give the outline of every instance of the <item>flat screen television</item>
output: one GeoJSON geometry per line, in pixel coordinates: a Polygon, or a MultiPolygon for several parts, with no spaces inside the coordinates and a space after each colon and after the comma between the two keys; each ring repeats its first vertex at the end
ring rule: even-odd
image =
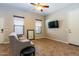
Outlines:
{"type": "Polygon", "coordinates": [[[59,28],[59,21],[57,19],[56,21],[52,21],[48,23],[48,27],[51,28],[59,28]]]}

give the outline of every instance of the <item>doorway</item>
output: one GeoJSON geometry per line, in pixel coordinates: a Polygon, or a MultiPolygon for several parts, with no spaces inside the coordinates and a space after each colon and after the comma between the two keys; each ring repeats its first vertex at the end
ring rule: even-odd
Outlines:
{"type": "Polygon", "coordinates": [[[69,41],[68,39],[69,43],[77,45],[79,45],[79,10],[78,9],[73,11],[72,11],[68,14],[69,18],[68,16],[68,21],[69,33],[69,41]]]}

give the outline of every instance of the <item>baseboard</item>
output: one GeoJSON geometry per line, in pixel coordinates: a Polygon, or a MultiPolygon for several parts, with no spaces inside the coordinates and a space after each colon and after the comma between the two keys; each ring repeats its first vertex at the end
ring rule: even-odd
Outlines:
{"type": "Polygon", "coordinates": [[[51,39],[53,38],[45,37],[48,39],[61,42],[64,43],[68,44],[70,43],[60,40],[55,39],[57,38],[51,39]]]}
{"type": "Polygon", "coordinates": [[[48,39],[61,42],[64,43],[68,44],[70,43],[60,40],[55,39],[57,38],[52,38],[54,39],[47,37],[40,37],[35,39],[48,39]]]}
{"type": "Polygon", "coordinates": [[[79,47],[79,45],[74,45],[76,44],[69,43],[69,45],[71,45],[79,47]]]}
{"type": "Polygon", "coordinates": [[[0,44],[9,44],[9,42],[0,42],[0,44]]]}
{"type": "Polygon", "coordinates": [[[37,37],[39,38],[34,38],[37,39],[45,39],[45,37],[37,37]]]}
{"type": "Polygon", "coordinates": [[[70,43],[63,41],[59,40],[55,40],[63,43],[69,44],[70,43]]]}

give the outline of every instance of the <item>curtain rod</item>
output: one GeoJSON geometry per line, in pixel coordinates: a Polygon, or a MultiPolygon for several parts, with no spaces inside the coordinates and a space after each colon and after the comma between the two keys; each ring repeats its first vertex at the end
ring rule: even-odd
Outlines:
{"type": "Polygon", "coordinates": [[[14,15],[13,17],[23,18],[25,17],[19,16],[14,15]]]}
{"type": "Polygon", "coordinates": [[[37,19],[34,20],[42,21],[43,20],[37,19]]]}

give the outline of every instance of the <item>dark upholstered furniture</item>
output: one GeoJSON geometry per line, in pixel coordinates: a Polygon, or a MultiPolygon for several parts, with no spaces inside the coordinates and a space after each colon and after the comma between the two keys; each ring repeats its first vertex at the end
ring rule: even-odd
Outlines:
{"type": "Polygon", "coordinates": [[[21,56],[35,56],[35,47],[31,46],[29,47],[27,47],[23,49],[20,53],[21,56]]]}
{"type": "Polygon", "coordinates": [[[20,51],[26,47],[33,46],[34,46],[32,42],[31,41],[27,39],[19,40],[16,34],[17,33],[12,33],[9,35],[10,43],[10,50],[11,48],[10,52],[12,56],[20,56],[20,51]]]}

